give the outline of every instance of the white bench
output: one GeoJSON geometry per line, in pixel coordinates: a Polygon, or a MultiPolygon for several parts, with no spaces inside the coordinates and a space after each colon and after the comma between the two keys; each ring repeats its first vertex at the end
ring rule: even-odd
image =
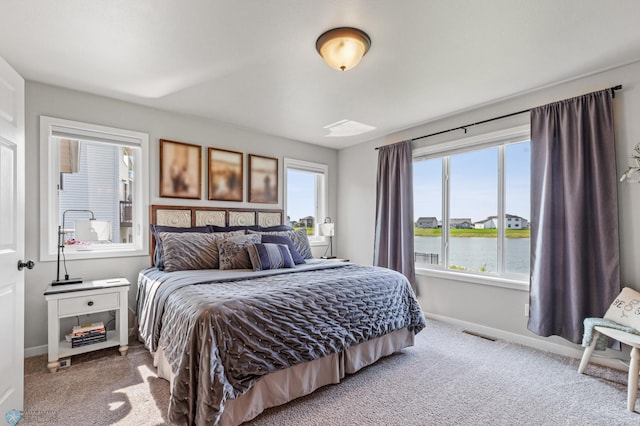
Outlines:
{"type": "Polygon", "coordinates": [[[599,334],[605,335],[631,347],[631,357],[628,376],[628,384],[627,407],[628,411],[634,411],[638,386],[638,382],[640,366],[640,335],[631,334],[620,330],[599,326],[595,326],[592,342],[589,347],[585,348],[578,370],[581,375],[585,369],[594,350],[599,334]]]}

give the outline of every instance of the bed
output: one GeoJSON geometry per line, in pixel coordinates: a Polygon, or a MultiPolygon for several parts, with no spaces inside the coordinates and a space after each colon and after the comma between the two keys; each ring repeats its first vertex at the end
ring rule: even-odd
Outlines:
{"type": "Polygon", "coordinates": [[[424,318],[412,289],[403,275],[384,268],[310,258],[298,235],[281,226],[283,217],[282,210],[219,209],[206,207],[151,206],[151,224],[196,230],[188,236],[172,232],[155,234],[162,241],[164,260],[154,256],[152,267],[141,271],[138,281],[137,314],[139,320],[139,338],[153,354],[159,376],[170,381],[169,421],[178,424],[236,425],[258,416],[265,408],[281,405],[325,385],[339,383],[348,374],[352,374],[378,359],[413,345],[415,335],[425,326],[424,318]],[[175,256],[174,247],[190,247],[188,241],[208,244],[214,239],[218,248],[218,268],[209,268],[211,259],[194,259],[208,269],[175,269],[172,258],[177,257],[179,262],[191,262],[191,254],[175,256]],[[268,247],[271,254],[287,267],[278,267],[268,255],[260,257],[258,250],[268,247]],[[293,245],[261,243],[285,235],[293,245]],[[242,269],[228,264],[228,253],[236,253],[242,269]],[[287,261],[289,250],[304,257],[303,263],[287,261]],[[259,267],[255,271],[251,263],[246,267],[246,257],[259,267]],[[273,268],[263,266],[266,258],[270,258],[273,268]],[[158,263],[163,260],[164,270],[160,270],[158,263]],[[206,226],[212,232],[200,233],[206,226]],[[237,253],[227,249],[235,246],[237,253]]]}

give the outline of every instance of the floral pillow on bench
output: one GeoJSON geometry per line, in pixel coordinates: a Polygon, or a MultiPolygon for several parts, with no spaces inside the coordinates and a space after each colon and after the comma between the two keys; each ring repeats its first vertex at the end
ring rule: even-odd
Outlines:
{"type": "Polygon", "coordinates": [[[624,325],[640,330],[640,292],[630,288],[625,287],[619,295],[615,299],[605,314],[604,318],[615,322],[624,325]]]}

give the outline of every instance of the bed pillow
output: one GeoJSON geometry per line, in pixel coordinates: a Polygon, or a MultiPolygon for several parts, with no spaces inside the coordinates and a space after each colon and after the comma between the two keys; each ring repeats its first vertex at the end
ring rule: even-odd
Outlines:
{"type": "Polygon", "coordinates": [[[159,235],[160,232],[183,233],[207,233],[212,232],[208,226],[188,227],[178,227],[150,224],[150,229],[155,239],[154,264],[158,269],[163,270],[164,268],[164,258],[162,241],[159,235]]]}
{"type": "Polygon", "coordinates": [[[292,258],[295,264],[302,264],[306,263],[304,259],[298,251],[290,238],[286,236],[275,235],[261,234],[261,243],[280,244],[285,244],[288,248],[292,258]]]}
{"type": "Polygon", "coordinates": [[[260,226],[259,229],[260,231],[267,232],[287,231],[291,231],[295,229],[294,228],[290,226],[286,225],[276,225],[267,227],[260,226]]]}
{"type": "Polygon", "coordinates": [[[225,226],[209,225],[210,228],[212,232],[226,232],[242,230],[242,231],[251,230],[260,230],[260,226],[256,225],[243,225],[225,226]]]}
{"type": "Polygon", "coordinates": [[[163,245],[164,257],[163,271],[170,272],[182,270],[213,269],[219,268],[219,255],[216,241],[222,239],[237,236],[242,236],[243,231],[237,231],[226,233],[176,233],[160,232],[158,235],[163,245]]]}
{"type": "Polygon", "coordinates": [[[164,254],[164,272],[171,272],[185,270],[208,269],[215,269],[218,263],[217,252],[214,248],[216,239],[211,233],[175,233],[161,232],[159,235],[162,242],[164,254]]]}
{"type": "Polygon", "coordinates": [[[281,244],[261,243],[259,244],[249,244],[247,247],[248,254],[254,271],[287,268],[294,268],[295,264],[288,248],[286,244],[281,244]]]}
{"type": "Polygon", "coordinates": [[[292,240],[293,244],[303,259],[312,259],[313,255],[311,251],[310,245],[306,231],[306,229],[298,229],[300,230],[284,231],[271,232],[253,231],[249,230],[248,233],[251,234],[255,233],[263,235],[273,235],[284,236],[288,237],[292,240]]]}
{"type": "Polygon", "coordinates": [[[220,239],[217,241],[217,245],[219,253],[219,266],[221,270],[238,269],[252,269],[252,266],[247,249],[247,245],[260,243],[260,235],[253,234],[220,239]]]}

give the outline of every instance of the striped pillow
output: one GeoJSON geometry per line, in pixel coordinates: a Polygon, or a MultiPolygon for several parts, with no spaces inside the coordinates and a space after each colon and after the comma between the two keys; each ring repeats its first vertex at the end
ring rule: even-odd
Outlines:
{"type": "Polygon", "coordinates": [[[311,251],[310,245],[306,231],[306,229],[301,229],[297,230],[287,231],[267,232],[247,230],[249,234],[275,235],[282,236],[287,236],[292,240],[293,244],[303,259],[312,259],[313,255],[311,251]]]}
{"type": "Polygon", "coordinates": [[[300,255],[295,246],[290,238],[286,236],[275,235],[261,234],[261,243],[284,244],[288,247],[292,257],[295,264],[302,264],[306,263],[305,259],[300,255]]]}
{"type": "Polygon", "coordinates": [[[295,264],[288,247],[284,244],[277,244],[266,243],[262,244],[251,244],[247,246],[247,248],[251,262],[254,271],[285,268],[294,268],[295,264]]]}

